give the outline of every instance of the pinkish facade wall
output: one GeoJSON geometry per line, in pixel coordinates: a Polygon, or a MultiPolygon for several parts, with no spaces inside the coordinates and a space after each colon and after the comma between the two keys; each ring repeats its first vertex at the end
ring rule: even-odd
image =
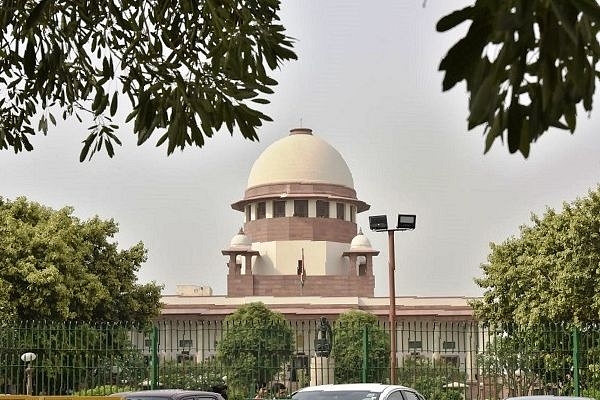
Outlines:
{"type": "Polygon", "coordinates": [[[342,243],[350,243],[352,239],[356,236],[357,228],[356,223],[330,218],[313,218],[283,217],[281,218],[271,218],[255,220],[246,223],[244,227],[245,233],[251,238],[253,242],[262,242],[296,240],[328,241],[342,243]]]}
{"type": "Polygon", "coordinates": [[[297,275],[228,275],[227,280],[228,297],[257,296],[276,296],[280,297],[301,296],[319,296],[342,297],[352,296],[363,297],[374,297],[375,276],[352,276],[348,275],[318,276],[307,276],[303,288],[297,275]]]}

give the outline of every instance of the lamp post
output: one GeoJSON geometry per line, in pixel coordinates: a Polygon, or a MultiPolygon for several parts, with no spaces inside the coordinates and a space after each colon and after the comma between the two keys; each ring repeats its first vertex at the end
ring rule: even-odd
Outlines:
{"type": "Polygon", "coordinates": [[[22,361],[26,363],[25,375],[26,377],[26,395],[31,396],[33,391],[32,376],[33,370],[31,366],[31,362],[37,358],[36,354],[31,352],[26,352],[20,356],[22,361]]]}
{"type": "Polygon", "coordinates": [[[390,333],[390,378],[391,384],[396,384],[396,321],[395,268],[395,248],[394,237],[395,231],[399,231],[414,230],[416,226],[416,215],[403,214],[399,214],[398,217],[396,228],[388,228],[387,219],[386,215],[369,216],[369,221],[370,229],[377,232],[387,231],[388,235],[388,269],[389,291],[389,311],[390,333]]]}

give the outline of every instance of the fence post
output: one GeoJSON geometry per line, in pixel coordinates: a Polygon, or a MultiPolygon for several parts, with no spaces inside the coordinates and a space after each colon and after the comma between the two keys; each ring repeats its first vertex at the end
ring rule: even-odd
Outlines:
{"type": "Polygon", "coordinates": [[[574,396],[580,396],[579,373],[579,333],[577,327],[572,328],[573,352],[573,378],[574,392],[574,396]]]}
{"type": "Polygon", "coordinates": [[[159,360],[158,355],[158,327],[153,325],[152,329],[151,346],[152,344],[151,355],[151,363],[152,369],[151,374],[151,389],[157,389],[158,385],[159,360]]]}
{"type": "Polygon", "coordinates": [[[363,344],[362,348],[363,352],[362,375],[361,377],[363,383],[367,383],[367,372],[369,367],[368,358],[369,349],[368,342],[368,325],[364,325],[366,326],[363,326],[363,344]]]}

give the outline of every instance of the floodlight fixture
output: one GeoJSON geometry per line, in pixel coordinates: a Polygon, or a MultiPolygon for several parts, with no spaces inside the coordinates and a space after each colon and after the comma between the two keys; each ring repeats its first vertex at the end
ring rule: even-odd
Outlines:
{"type": "Polygon", "coordinates": [[[377,215],[375,216],[369,216],[369,225],[371,230],[376,231],[384,231],[388,229],[387,219],[387,215],[377,215]]]}
{"type": "Polygon", "coordinates": [[[397,229],[402,230],[414,230],[416,226],[416,215],[402,214],[398,214],[397,227],[397,229]]]}

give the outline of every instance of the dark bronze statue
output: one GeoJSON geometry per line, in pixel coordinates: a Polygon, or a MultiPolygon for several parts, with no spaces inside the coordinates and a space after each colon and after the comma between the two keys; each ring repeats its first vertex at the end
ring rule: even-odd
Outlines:
{"type": "Polygon", "coordinates": [[[321,357],[329,357],[331,351],[333,338],[331,326],[325,317],[321,316],[320,319],[314,343],[315,347],[316,356],[321,357]]]}

